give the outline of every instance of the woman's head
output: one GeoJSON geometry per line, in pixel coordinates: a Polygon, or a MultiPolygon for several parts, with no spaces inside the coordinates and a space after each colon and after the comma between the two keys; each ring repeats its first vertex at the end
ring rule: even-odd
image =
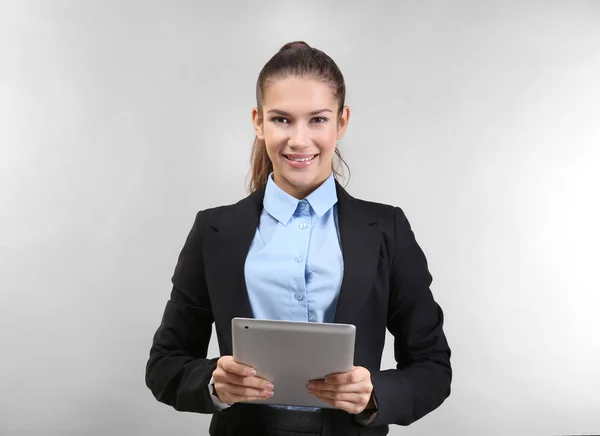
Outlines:
{"type": "Polygon", "coordinates": [[[334,156],[341,158],[335,142],[342,138],[346,130],[349,117],[349,109],[345,105],[345,83],[341,72],[333,60],[323,52],[309,46],[303,42],[293,42],[285,45],[267,63],[259,74],[256,90],[257,105],[252,111],[252,118],[256,134],[252,154],[250,190],[254,191],[266,183],[268,175],[272,170],[276,182],[285,192],[302,199],[323,182],[335,170],[334,156]]]}

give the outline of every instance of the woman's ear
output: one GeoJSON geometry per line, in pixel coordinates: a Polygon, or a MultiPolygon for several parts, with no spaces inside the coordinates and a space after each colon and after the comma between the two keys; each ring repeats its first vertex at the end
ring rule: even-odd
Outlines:
{"type": "Polygon", "coordinates": [[[350,110],[348,106],[344,106],[344,107],[341,114],[338,118],[337,133],[336,139],[342,139],[347,129],[350,115],[350,110]]]}
{"type": "Polygon", "coordinates": [[[253,107],[252,112],[252,121],[256,135],[260,140],[264,140],[263,123],[262,117],[260,117],[259,110],[255,107],[253,107]]]}

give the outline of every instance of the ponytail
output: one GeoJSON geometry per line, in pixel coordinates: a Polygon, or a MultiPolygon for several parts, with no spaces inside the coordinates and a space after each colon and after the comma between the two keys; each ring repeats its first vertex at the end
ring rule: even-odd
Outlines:
{"type": "Polygon", "coordinates": [[[251,157],[251,166],[250,179],[248,188],[250,192],[254,192],[267,183],[268,177],[273,170],[273,166],[271,161],[267,154],[265,141],[255,137],[254,143],[252,148],[251,157]]]}

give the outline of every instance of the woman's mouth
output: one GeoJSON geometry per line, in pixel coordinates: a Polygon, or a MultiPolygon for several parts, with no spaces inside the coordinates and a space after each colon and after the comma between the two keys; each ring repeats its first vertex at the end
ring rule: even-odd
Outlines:
{"type": "Polygon", "coordinates": [[[309,155],[303,154],[305,155],[293,154],[287,154],[283,155],[286,159],[287,163],[291,166],[295,168],[303,168],[307,167],[312,164],[318,155],[318,154],[309,155]]]}
{"type": "Polygon", "coordinates": [[[313,159],[318,155],[316,154],[312,155],[284,155],[288,160],[292,160],[296,162],[306,162],[313,159]]]}

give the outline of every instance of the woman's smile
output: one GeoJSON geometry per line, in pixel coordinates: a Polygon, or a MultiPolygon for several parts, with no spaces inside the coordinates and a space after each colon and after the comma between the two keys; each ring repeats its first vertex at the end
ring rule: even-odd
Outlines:
{"type": "Polygon", "coordinates": [[[318,154],[283,154],[285,160],[290,166],[294,168],[301,169],[306,168],[313,164],[318,156],[318,154]]]}

